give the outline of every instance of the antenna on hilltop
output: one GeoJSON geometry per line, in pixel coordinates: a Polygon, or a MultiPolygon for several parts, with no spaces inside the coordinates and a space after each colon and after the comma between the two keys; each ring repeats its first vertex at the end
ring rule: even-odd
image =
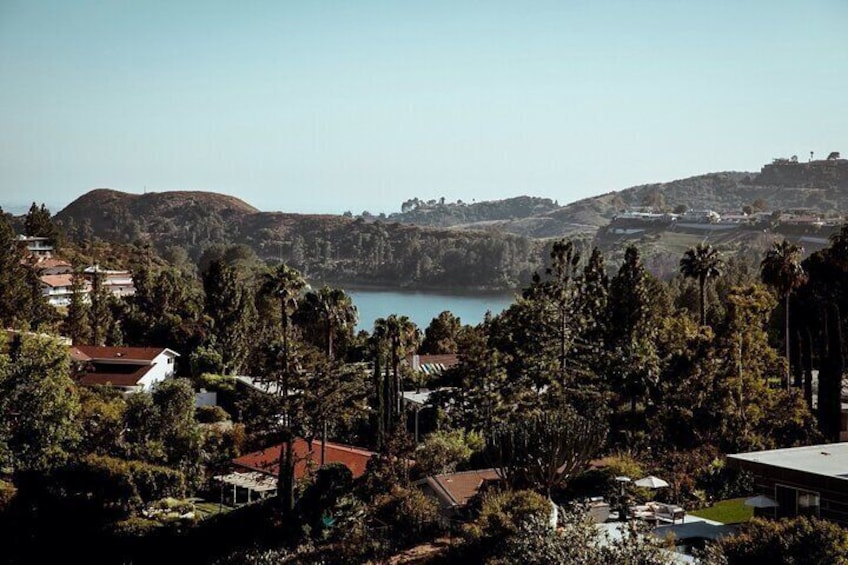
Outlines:
{"type": "Polygon", "coordinates": [[[814,155],[814,151],[810,151],[810,163],[813,159],[814,155]]]}

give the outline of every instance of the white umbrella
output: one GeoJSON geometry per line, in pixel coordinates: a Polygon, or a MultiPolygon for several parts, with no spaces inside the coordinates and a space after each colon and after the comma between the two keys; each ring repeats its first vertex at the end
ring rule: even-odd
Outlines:
{"type": "Polygon", "coordinates": [[[754,497],[749,498],[744,501],[744,505],[749,506],[755,508],[775,508],[779,506],[777,502],[769,497],[764,495],[759,495],[754,497]]]}
{"type": "Polygon", "coordinates": [[[654,476],[649,476],[642,479],[635,481],[635,485],[639,487],[645,487],[653,489],[668,487],[669,483],[661,479],[654,476]]]}

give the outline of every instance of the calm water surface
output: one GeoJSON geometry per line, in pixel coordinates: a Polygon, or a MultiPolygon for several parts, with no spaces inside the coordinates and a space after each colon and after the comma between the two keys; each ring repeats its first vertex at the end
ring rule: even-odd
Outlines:
{"type": "Polygon", "coordinates": [[[482,321],[487,310],[496,315],[513,303],[513,292],[492,293],[476,293],[454,294],[390,290],[360,289],[345,289],[351,297],[359,312],[359,322],[357,329],[371,330],[375,319],[395,314],[407,316],[423,330],[443,311],[448,310],[460,318],[463,324],[476,325],[482,321]]]}

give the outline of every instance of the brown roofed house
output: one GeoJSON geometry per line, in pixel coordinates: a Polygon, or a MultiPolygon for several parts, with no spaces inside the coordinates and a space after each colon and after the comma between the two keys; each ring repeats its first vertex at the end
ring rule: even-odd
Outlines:
{"type": "MultiPolygon", "coordinates": [[[[340,463],[349,468],[355,479],[364,474],[369,460],[377,453],[371,451],[328,441],[324,446],[324,464],[335,463],[340,463]]],[[[277,444],[256,452],[244,455],[232,461],[233,465],[244,470],[261,472],[276,477],[279,472],[279,464],[280,454],[283,444],[277,444]]],[[[293,447],[295,462],[295,478],[299,479],[307,475],[311,469],[321,466],[321,440],[315,439],[311,445],[304,438],[296,438],[293,447]]]]}
{"type": "Polygon", "coordinates": [[[78,345],[70,347],[70,357],[80,369],[76,376],[77,382],[83,385],[105,385],[115,387],[128,392],[137,392],[151,387],[162,380],[173,377],[175,370],[175,359],[180,355],[167,348],[133,347],[111,347],[78,345]]]}
{"type": "Polygon", "coordinates": [[[428,477],[417,482],[416,485],[427,495],[435,498],[439,502],[441,513],[444,518],[450,518],[465,507],[469,500],[481,492],[484,486],[501,480],[495,469],[486,469],[457,472],[437,475],[428,477]]]}

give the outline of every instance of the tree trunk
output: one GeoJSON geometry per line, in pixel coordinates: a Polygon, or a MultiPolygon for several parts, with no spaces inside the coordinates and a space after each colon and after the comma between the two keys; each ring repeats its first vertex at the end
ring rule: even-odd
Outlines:
{"type": "Polygon", "coordinates": [[[384,443],[385,423],[386,419],[385,410],[384,395],[380,362],[380,355],[377,351],[374,361],[374,380],[376,408],[376,421],[377,437],[376,446],[378,451],[382,450],[384,443]]]}
{"type": "Polygon", "coordinates": [[[287,437],[284,441],[280,451],[278,482],[278,495],[282,508],[284,517],[289,517],[294,507],[294,467],[293,438],[290,430],[287,430],[287,437]]]}
{"type": "Polygon", "coordinates": [[[325,418],[322,423],[321,451],[320,454],[320,464],[322,467],[325,463],[326,443],[327,439],[328,425],[325,418]]]}
{"type": "Polygon", "coordinates": [[[700,321],[701,326],[706,326],[705,300],[705,293],[706,277],[702,275],[699,278],[699,299],[700,321]]]}
{"type": "Polygon", "coordinates": [[[566,359],[567,345],[566,341],[567,317],[564,307],[560,307],[560,370],[561,382],[565,387],[566,383],[566,359]]]}
{"type": "Polygon", "coordinates": [[[785,356],[787,365],[785,381],[785,386],[788,390],[790,386],[791,369],[790,352],[790,341],[789,318],[789,310],[790,292],[787,292],[785,299],[785,356]]]}
{"type": "Polygon", "coordinates": [[[801,344],[802,358],[804,377],[804,397],[808,407],[812,412],[812,401],[813,397],[812,388],[812,372],[813,368],[812,351],[812,337],[809,327],[805,327],[801,335],[801,344]]]}
{"type": "Polygon", "coordinates": [[[790,360],[790,368],[792,376],[792,386],[799,389],[803,384],[802,343],[800,331],[796,330],[793,335],[794,338],[791,349],[792,357],[790,360]]]}
{"type": "Polygon", "coordinates": [[[327,330],[328,358],[332,361],[334,357],[333,342],[333,328],[329,321],[327,323],[327,330]]]}
{"type": "Polygon", "coordinates": [[[385,420],[384,429],[387,434],[391,434],[393,430],[393,416],[392,387],[392,379],[388,363],[385,368],[385,373],[383,381],[383,400],[385,407],[385,420]]]}
{"type": "Polygon", "coordinates": [[[825,319],[827,334],[827,355],[822,360],[819,376],[819,420],[821,431],[828,441],[838,441],[841,428],[841,400],[842,376],[844,369],[844,363],[842,355],[841,324],[838,306],[830,303],[825,319]]]}

